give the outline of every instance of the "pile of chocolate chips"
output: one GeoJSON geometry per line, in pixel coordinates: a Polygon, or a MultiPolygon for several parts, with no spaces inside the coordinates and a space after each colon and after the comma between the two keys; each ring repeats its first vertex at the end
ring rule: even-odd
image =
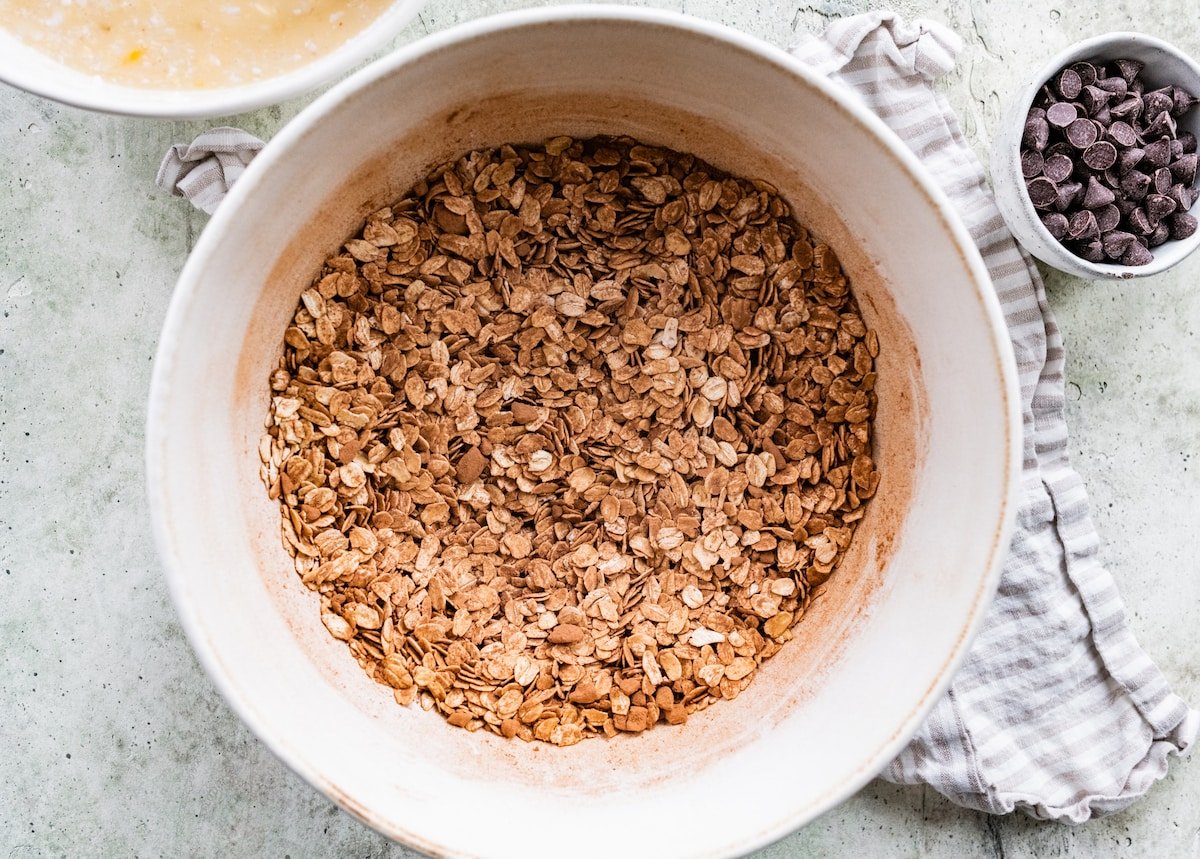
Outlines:
{"type": "Polygon", "coordinates": [[[1176,85],[1147,91],[1141,77],[1143,63],[1123,58],[1110,63],[1079,62],[1062,69],[1039,91],[1025,123],[1020,160],[1029,196],[1048,231],[1073,253],[1093,263],[1110,262],[1133,266],[1145,265],[1154,259],[1149,250],[1171,239],[1185,239],[1197,231],[1197,217],[1187,212],[1200,195],[1194,186],[1197,178],[1197,139],[1191,132],[1178,130],[1176,122],[1200,101],[1176,85]]]}

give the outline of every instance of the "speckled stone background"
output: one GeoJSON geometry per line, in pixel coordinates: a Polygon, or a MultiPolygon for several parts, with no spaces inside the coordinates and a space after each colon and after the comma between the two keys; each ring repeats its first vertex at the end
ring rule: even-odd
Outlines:
{"type": "MultiPolygon", "coordinates": [[[[142,439],[147,392],[156,341],[173,282],[206,218],[151,186],[158,160],[170,142],[189,140],[209,123],[171,123],[96,116],[0,87],[0,856],[413,857],[359,824],[283,767],[233,716],[198,666],[176,621],[149,534],[143,486],[142,439]]],[[[1124,592],[1137,635],[1185,698],[1200,702],[1200,553],[1195,549],[1200,497],[1200,265],[1199,255],[1166,275],[1125,285],[1095,284],[1049,273],[1050,297],[1067,342],[1072,451],[1107,539],[1103,554],[1124,592]]],[[[852,800],[759,855],[984,857],[1119,856],[1200,857],[1200,765],[1175,761],[1169,777],[1129,811],[1077,828],[964,812],[930,791],[874,782],[852,800]]],[[[896,11],[944,20],[968,43],[959,71],[943,84],[978,152],[984,153],[1003,106],[1022,74],[1073,40],[1131,27],[1161,36],[1200,56],[1195,0],[1112,1],[1102,5],[1053,0],[898,0],[896,11]]],[[[725,23],[784,46],[801,30],[872,6],[865,0],[828,0],[804,6],[781,0],[663,0],[649,3],[725,23]]],[[[509,0],[435,0],[399,43],[477,16],[535,4],[509,0]]],[[[300,101],[233,120],[267,138],[304,105],[300,101]]]]}

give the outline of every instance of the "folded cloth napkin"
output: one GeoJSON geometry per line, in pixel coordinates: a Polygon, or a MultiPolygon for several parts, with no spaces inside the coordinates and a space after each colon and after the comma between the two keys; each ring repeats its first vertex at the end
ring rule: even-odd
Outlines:
{"type": "MultiPolygon", "coordinates": [[[[1064,401],[1064,349],[1037,270],[1007,230],[987,186],[983,169],[965,142],[951,108],[931,84],[951,69],[962,42],[935,22],[908,25],[890,13],[875,12],[834,22],[821,37],[807,36],[793,50],[798,58],[849,88],[917,154],[953,202],[983,256],[1006,317],[1020,374],[1024,424],[1023,502],[997,596],[964,665],[913,741],[881,775],[894,783],[925,783],[958,804],[996,814],[1023,810],[1034,816],[1077,823],[1125,808],[1166,773],[1168,753],[1183,753],[1195,739],[1200,717],[1180,699],[1134,639],[1112,576],[1098,561],[1099,542],[1081,480],[1068,464],[1064,401]]],[[[164,160],[158,183],[211,212],[263,142],[237,129],[215,129],[186,147],[175,146],[164,160]]]]}
{"type": "Polygon", "coordinates": [[[228,127],[218,127],[205,132],[188,145],[176,144],[168,151],[161,164],[156,179],[157,185],[177,196],[181,196],[206,213],[212,214],[230,188],[264,144],[262,140],[240,129],[228,127]]]}
{"type": "Polygon", "coordinates": [[[939,24],[919,21],[910,26],[891,13],[874,12],[837,21],[820,37],[807,36],[792,50],[797,57],[850,89],[913,150],[951,199],[980,250],[1005,314],[1019,369],[1024,423],[1023,501],[997,596],[965,663],[912,742],[882,775],[895,783],[926,783],[961,806],[1003,814],[1018,808],[1036,817],[1076,823],[1125,808],[1167,772],[1167,754],[1184,752],[1195,739],[1200,719],[1173,691],[1132,635],[1113,577],[1098,561],[1099,541],[1082,482],[1069,465],[1064,410],[1064,348],[1036,268],[1007,231],[978,162],[965,141],[952,110],[931,83],[952,69],[962,41],[939,24]]]}

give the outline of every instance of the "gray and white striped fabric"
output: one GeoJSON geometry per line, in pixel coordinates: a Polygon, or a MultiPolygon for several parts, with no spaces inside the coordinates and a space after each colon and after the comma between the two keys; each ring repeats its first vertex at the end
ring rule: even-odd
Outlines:
{"type": "Polygon", "coordinates": [[[204,132],[189,144],[174,144],[165,155],[156,178],[156,185],[174,195],[184,197],[197,208],[211,215],[252,160],[265,144],[262,140],[240,129],[229,127],[217,127],[204,132]]]}
{"type": "Polygon", "coordinates": [[[949,105],[931,84],[951,69],[962,42],[941,25],[921,21],[909,26],[891,13],[875,12],[834,22],[821,37],[806,37],[793,51],[801,60],[848,87],[916,153],[954,203],[983,256],[1004,310],[1018,364],[1024,415],[1024,500],[996,599],[963,668],[916,737],[882,775],[895,783],[926,783],[956,803],[995,814],[1021,809],[1036,817],[1077,823],[1127,807],[1167,772],[1167,754],[1184,752],[1195,739],[1200,717],[1179,698],[1133,637],[1113,577],[1098,561],[1099,538],[1090,518],[1085,487],[1069,465],[1064,407],[1064,349],[1037,270],[1007,230],[987,186],[984,171],[966,143],[949,105]]]}

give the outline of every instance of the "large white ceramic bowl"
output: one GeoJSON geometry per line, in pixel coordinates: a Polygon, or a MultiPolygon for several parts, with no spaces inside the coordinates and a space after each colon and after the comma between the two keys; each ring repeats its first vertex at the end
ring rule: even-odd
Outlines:
{"type": "Polygon", "coordinates": [[[353,68],[387,45],[418,15],[426,0],[396,0],[366,28],[335,49],[292,71],[245,85],[206,89],[154,89],[123,86],[69,67],[22,43],[0,25],[0,81],[42,96],[70,105],[107,113],[159,118],[186,119],[231,115],[282,102],[314,90],[353,68]]]}
{"type": "Polygon", "coordinates": [[[148,431],[148,482],[155,532],[181,619],[201,660],[235,710],[282,759],[345,809],[390,836],[438,856],[726,856],[743,853],[785,835],[856,791],[898,752],[950,681],[993,594],[1014,508],[1021,430],[1013,356],[988,278],[963,227],[912,155],[866,110],[783,52],[730,30],[672,14],[602,6],[578,6],[516,13],[476,21],[410,46],[351,78],[300,115],[260,154],[209,224],[180,277],[156,358],[148,431]],[[804,222],[838,249],[868,321],[880,331],[878,445],[883,481],[846,560],[786,648],[765,666],[747,693],[692,718],[687,725],[561,749],[454,730],[435,714],[396,706],[388,690],[371,682],[319,622],[317,598],[300,583],[280,542],[277,510],[259,483],[258,443],[268,402],[267,380],[296,301],[324,258],[356,230],[367,213],[399,196],[435,162],[476,147],[562,135],[624,134],[692,152],[726,170],[776,183],[804,222]]]}

